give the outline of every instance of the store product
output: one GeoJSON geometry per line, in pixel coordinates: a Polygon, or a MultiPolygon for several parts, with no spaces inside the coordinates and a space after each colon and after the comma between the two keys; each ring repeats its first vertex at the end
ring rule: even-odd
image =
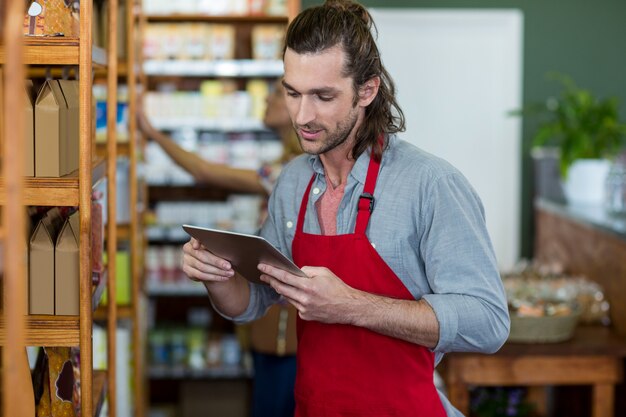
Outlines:
{"type": "Polygon", "coordinates": [[[56,241],[54,270],[55,278],[54,282],[55,312],[56,315],[79,315],[79,307],[80,303],[79,296],[80,278],[79,265],[79,213],[75,212],[66,219],[56,241]]]}
{"type": "Polygon", "coordinates": [[[55,262],[54,255],[55,251],[54,247],[62,221],[58,208],[53,208],[47,212],[43,218],[38,222],[30,238],[29,253],[29,314],[53,315],[55,311],[54,306],[54,286],[55,262]]]}
{"type": "Polygon", "coordinates": [[[78,145],[79,141],[78,110],[78,90],[77,81],[65,81],[61,83],[57,80],[47,80],[40,90],[35,105],[35,176],[40,177],[61,177],[78,169],[78,145]]]}

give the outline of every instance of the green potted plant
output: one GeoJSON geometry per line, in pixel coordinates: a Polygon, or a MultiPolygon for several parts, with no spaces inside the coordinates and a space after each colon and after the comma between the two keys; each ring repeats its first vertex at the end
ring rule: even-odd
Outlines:
{"type": "Polygon", "coordinates": [[[533,147],[553,147],[558,150],[560,175],[563,181],[563,188],[568,202],[576,204],[602,204],[604,197],[604,182],[610,167],[610,160],[622,150],[626,142],[626,126],[619,121],[618,102],[615,98],[598,99],[591,92],[577,86],[572,79],[561,74],[551,74],[552,78],[560,82],[563,88],[560,96],[548,98],[545,103],[535,104],[514,113],[518,115],[523,114],[539,118],[538,128],[533,137],[533,147]]]}

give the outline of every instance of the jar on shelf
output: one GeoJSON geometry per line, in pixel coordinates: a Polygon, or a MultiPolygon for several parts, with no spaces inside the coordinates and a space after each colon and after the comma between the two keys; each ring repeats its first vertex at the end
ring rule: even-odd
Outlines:
{"type": "Polygon", "coordinates": [[[608,213],[614,215],[626,215],[626,153],[623,153],[613,161],[605,182],[605,207],[608,213]]]}

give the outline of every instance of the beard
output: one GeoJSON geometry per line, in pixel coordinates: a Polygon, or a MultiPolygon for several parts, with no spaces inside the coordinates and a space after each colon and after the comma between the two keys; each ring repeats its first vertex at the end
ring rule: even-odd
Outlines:
{"type": "MultiPolygon", "coordinates": [[[[338,123],[336,128],[332,131],[331,131],[323,126],[312,123],[302,126],[304,128],[310,130],[325,130],[328,135],[319,145],[318,149],[310,149],[309,142],[298,134],[298,137],[302,150],[307,153],[313,155],[319,155],[330,151],[345,143],[357,124],[358,118],[358,111],[355,107],[348,115],[348,119],[343,122],[338,123]]],[[[298,126],[294,125],[294,129],[298,132],[298,126]]]]}

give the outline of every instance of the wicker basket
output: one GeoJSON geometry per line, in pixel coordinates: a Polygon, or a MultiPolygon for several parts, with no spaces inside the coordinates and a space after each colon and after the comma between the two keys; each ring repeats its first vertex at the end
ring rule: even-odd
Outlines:
{"type": "Polygon", "coordinates": [[[580,311],[576,311],[571,314],[563,316],[525,317],[516,316],[515,314],[511,314],[511,327],[508,342],[523,343],[553,343],[565,341],[572,337],[580,315],[580,311]]]}

